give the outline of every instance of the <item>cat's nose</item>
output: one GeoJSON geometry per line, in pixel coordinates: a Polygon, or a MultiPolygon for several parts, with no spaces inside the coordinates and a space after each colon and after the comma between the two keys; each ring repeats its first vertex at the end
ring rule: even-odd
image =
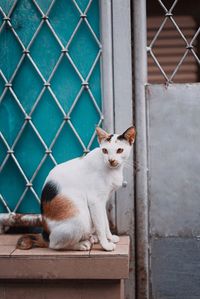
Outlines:
{"type": "Polygon", "coordinates": [[[111,166],[116,166],[117,165],[117,161],[112,159],[109,159],[109,162],[111,166]]]}

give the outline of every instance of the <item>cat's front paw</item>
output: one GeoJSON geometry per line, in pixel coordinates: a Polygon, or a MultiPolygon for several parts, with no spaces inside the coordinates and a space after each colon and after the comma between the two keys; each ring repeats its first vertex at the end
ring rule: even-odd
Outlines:
{"type": "Polygon", "coordinates": [[[91,235],[89,238],[90,242],[93,244],[95,244],[99,242],[97,235],[91,235]]]}
{"type": "Polygon", "coordinates": [[[90,241],[89,240],[85,240],[83,241],[82,241],[74,245],[73,250],[86,251],[90,250],[91,249],[91,245],[92,245],[90,241]]]}
{"type": "Polygon", "coordinates": [[[110,241],[114,243],[118,243],[120,239],[119,236],[115,235],[111,235],[109,238],[110,241]]]}
{"type": "Polygon", "coordinates": [[[101,244],[104,250],[109,251],[111,251],[115,250],[116,246],[114,243],[110,242],[105,242],[101,243],[101,244]]]}

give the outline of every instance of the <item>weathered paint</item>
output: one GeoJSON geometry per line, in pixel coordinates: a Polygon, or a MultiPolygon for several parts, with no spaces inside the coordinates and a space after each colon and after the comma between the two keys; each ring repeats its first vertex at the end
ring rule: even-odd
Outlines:
{"type": "Polygon", "coordinates": [[[146,87],[146,95],[148,127],[148,160],[149,166],[148,187],[149,205],[150,255],[151,275],[150,279],[151,283],[151,295],[153,299],[195,299],[199,298],[200,286],[200,269],[199,265],[200,255],[200,245],[199,241],[200,227],[200,219],[199,215],[200,207],[200,186],[199,182],[200,172],[200,133],[199,129],[200,125],[200,84],[175,84],[171,85],[151,85],[146,87]]]}
{"type": "Polygon", "coordinates": [[[134,97],[135,119],[137,132],[135,150],[135,158],[137,167],[138,167],[135,178],[135,203],[136,211],[135,215],[136,231],[136,297],[139,299],[149,299],[149,276],[148,243],[148,202],[147,179],[147,148],[146,115],[145,89],[145,85],[147,81],[147,66],[146,43],[147,39],[146,34],[146,0],[139,0],[141,1],[133,0],[133,33],[134,37],[133,41],[134,69],[134,97]]]}
{"type": "Polygon", "coordinates": [[[182,85],[176,84],[167,86],[161,85],[152,85],[148,86],[146,91],[149,129],[148,127],[149,172],[149,191],[150,213],[150,230],[152,235],[171,236],[194,236],[200,234],[200,219],[199,215],[200,207],[200,179],[200,116],[200,84],[186,84],[182,85]]]}

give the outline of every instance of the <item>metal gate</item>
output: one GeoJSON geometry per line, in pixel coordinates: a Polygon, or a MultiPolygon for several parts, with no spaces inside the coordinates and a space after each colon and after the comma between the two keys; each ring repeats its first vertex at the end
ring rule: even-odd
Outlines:
{"type": "MultiPolygon", "coordinates": [[[[5,223],[11,224],[16,214],[9,212],[38,213],[40,192],[46,175],[55,164],[83,154],[97,145],[94,130],[96,125],[102,125],[107,131],[120,133],[133,124],[132,86],[131,27],[131,0],[14,0],[8,1],[0,0],[0,61],[1,121],[0,160],[2,164],[0,182],[1,186],[0,211],[0,232],[5,223]]],[[[131,155],[128,165],[124,172],[126,183],[122,189],[114,195],[108,207],[108,211],[113,229],[121,234],[127,234],[131,236],[131,258],[130,279],[126,282],[125,287],[127,298],[133,298],[135,293],[135,278],[134,259],[135,255],[134,222],[134,184],[133,155],[131,155]]]]}
{"type": "Polygon", "coordinates": [[[97,145],[95,137],[95,125],[101,125],[103,118],[102,114],[100,68],[101,50],[99,18],[99,0],[46,1],[14,0],[12,1],[0,1],[0,13],[1,17],[0,30],[0,72],[1,106],[0,114],[1,130],[0,150],[1,172],[0,182],[1,186],[0,212],[39,213],[40,194],[44,180],[51,168],[58,163],[86,153],[97,145]]]}
{"type": "Polygon", "coordinates": [[[139,137],[136,147],[136,159],[141,166],[140,171],[136,176],[136,191],[137,261],[137,282],[138,298],[172,299],[199,298],[199,267],[195,262],[199,260],[200,208],[199,202],[200,190],[199,186],[200,164],[200,135],[199,131],[200,123],[200,84],[190,82],[198,82],[200,66],[199,49],[200,21],[199,17],[200,7],[195,1],[188,3],[188,1],[159,1],[134,1],[135,65],[136,123],[139,137]],[[146,3],[148,8],[157,7],[157,11],[151,24],[156,24],[156,29],[149,32],[149,39],[147,44],[146,9],[146,3]],[[191,8],[192,6],[194,17],[193,21],[194,27],[192,32],[192,24],[179,23],[182,20],[192,20],[191,8]],[[171,36],[175,37],[172,41],[168,40],[171,36]],[[198,73],[190,76],[192,71],[198,73]],[[149,71],[155,72],[153,77],[149,71]],[[149,64],[147,69],[147,54],[149,64]],[[152,80],[155,84],[148,84],[152,80]],[[189,67],[193,64],[194,68],[189,67]]]}

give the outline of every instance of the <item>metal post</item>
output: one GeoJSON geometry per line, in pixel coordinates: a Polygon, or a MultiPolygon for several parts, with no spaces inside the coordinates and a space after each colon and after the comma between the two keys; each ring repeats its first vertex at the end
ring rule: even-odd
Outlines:
{"type": "MultiPolygon", "coordinates": [[[[114,84],[114,105],[115,125],[115,129],[118,134],[124,131],[133,124],[133,108],[132,79],[131,34],[131,0],[113,0],[112,3],[113,41],[113,62],[114,84]]],[[[134,180],[133,157],[132,152],[128,162],[124,170],[124,178],[127,183],[124,187],[117,191],[116,198],[116,216],[117,232],[120,234],[128,234],[131,238],[131,243],[130,268],[129,279],[125,283],[125,298],[135,299],[135,250],[134,252],[135,245],[134,208],[134,180]]]]}
{"type": "Polygon", "coordinates": [[[99,1],[100,5],[101,21],[101,32],[102,54],[101,68],[102,72],[101,81],[102,82],[103,110],[104,119],[103,124],[104,129],[112,133],[114,132],[114,117],[113,112],[114,108],[113,97],[114,99],[113,92],[113,63],[112,59],[113,55],[112,40],[112,29],[111,0],[103,0],[99,1]]]}
{"type": "Polygon", "coordinates": [[[147,140],[146,113],[145,90],[145,85],[147,82],[147,65],[146,42],[146,0],[134,0],[133,5],[133,18],[134,40],[133,48],[134,58],[135,102],[135,119],[137,132],[136,145],[136,160],[140,170],[136,174],[136,250],[136,277],[137,299],[145,299],[149,298],[149,277],[148,238],[148,203],[147,180],[147,140]]]}
{"type": "MultiPolygon", "coordinates": [[[[113,79],[113,55],[112,32],[112,0],[99,0],[101,19],[100,17],[101,25],[101,34],[102,52],[101,71],[102,93],[102,100],[104,120],[103,121],[103,127],[107,132],[114,133],[114,102],[113,79]]],[[[113,195],[109,202],[108,211],[109,220],[111,225],[113,229],[116,229],[116,202],[115,195],[113,195]]]]}

